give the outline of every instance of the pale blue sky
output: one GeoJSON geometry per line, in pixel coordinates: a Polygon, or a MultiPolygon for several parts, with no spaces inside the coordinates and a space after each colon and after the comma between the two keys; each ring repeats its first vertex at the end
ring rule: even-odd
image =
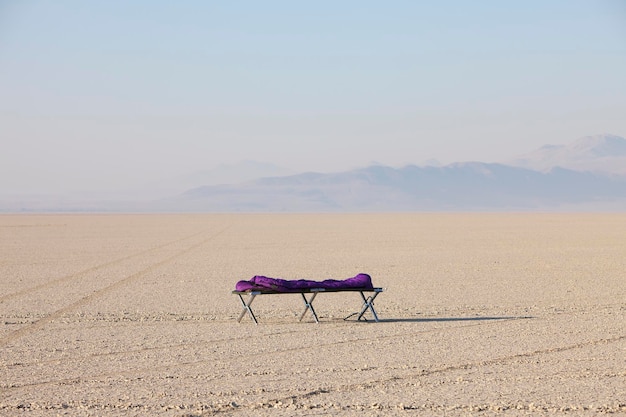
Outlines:
{"type": "Polygon", "coordinates": [[[335,171],[367,165],[373,161],[397,167],[434,158],[444,163],[469,160],[499,161],[549,143],[562,144],[590,134],[611,133],[626,136],[626,0],[514,1],[256,1],[53,1],[0,1],[0,193],[114,189],[248,159],[272,163],[299,171],[335,171]]]}

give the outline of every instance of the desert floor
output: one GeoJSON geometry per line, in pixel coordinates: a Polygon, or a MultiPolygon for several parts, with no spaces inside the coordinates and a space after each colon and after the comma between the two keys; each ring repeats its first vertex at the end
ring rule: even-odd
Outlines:
{"type": "Polygon", "coordinates": [[[571,415],[626,414],[626,214],[405,214],[0,215],[0,416],[148,416],[263,415],[290,416],[341,415],[571,415]],[[298,294],[258,296],[253,305],[260,324],[256,325],[246,316],[237,324],[241,306],[232,291],[236,281],[258,275],[295,279],[347,278],[362,272],[371,274],[375,285],[387,288],[375,301],[382,322],[343,320],[362,306],[358,293],[319,294],[314,305],[322,323],[315,324],[310,315],[298,322],[304,304],[298,294]]]}

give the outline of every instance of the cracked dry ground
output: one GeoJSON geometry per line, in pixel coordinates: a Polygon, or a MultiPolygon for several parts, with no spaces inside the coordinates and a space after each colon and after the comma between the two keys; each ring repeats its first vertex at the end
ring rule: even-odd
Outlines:
{"type": "Polygon", "coordinates": [[[616,214],[491,214],[43,215],[0,215],[0,416],[72,416],[347,415],[573,415],[626,414],[626,215],[616,214]],[[235,282],[257,274],[294,279],[346,278],[363,271],[371,274],[375,285],[387,288],[376,300],[380,323],[343,320],[361,307],[358,293],[319,294],[314,303],[321,324],[314,324],[310,316],[297,320],[304,307],[298,295],[259,296],[253,305],[260,323],[257,327],[246,317],[237,324],[241,306],[231,292],[235,282]]]}

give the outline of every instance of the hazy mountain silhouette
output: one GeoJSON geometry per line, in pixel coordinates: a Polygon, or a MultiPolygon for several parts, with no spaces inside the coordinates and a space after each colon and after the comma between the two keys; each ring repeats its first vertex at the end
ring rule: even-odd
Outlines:
{"type": "Polygon", "coordinates": [[[588,171],[603,172],[626,175],[626,139],[619,136],[608,134],[589,136],[581,138],[567,145],[547,145],[527,154],[519,156],[506,162],[511,165],[542,171],[546,171],[556,167],[560,167],[580,171],[588,171]]]}
{"type": "Polygon", "coordinates": [[[273,165],[249,161],[172,179],[170,198],[154,199],[93,199],[50,197],[45,198],[11,199],[0,202],[0,211],[54,211],[209,212],[249,212],[418,211],[565,210],[626,210],[626,139],[612,135],[599,135],[582,138],[568,145],[548,145],[505,164],[474,162],[463,162],[440,166],[435,163],[420,166],[414,165],[396,168],[375,164],[369,167],[333,173],[303,173],[286,176],[284,170],[273,165]]]}
{"type": "Polygon", "coordinates": [[[263,178],[235,185],[205,186],[191,189],[167,203],[182,210],[217,211],[372,211],[459,210],[611,209],[626,210],[626,139],[614,135],[604,134],[581,138],[567,145],[547,145],[528,154],[518,157],[506,164],[491,164],[479,162],[456,163],[445,166],[422,166],[410,165],[399,169],[380,165],[331,174],[309,173],[279,177],[263,178]]]}
{"type": "Polygon", "coordinates": [[[168,178],[164,178],[144,185],[140,191],[143,194],[165,196],[178,194],[192,188],[209,185],[228,184],[234,184],[252,180],[264,177],[290,175],[296,173],[291,170],[269,163],[249,160],[246,160],[235,163],[227,164],[221,164],[211,169],[195,171],[187,174],[168,178]]]}
{"type": "Polygon", "coordinates": [[[545,173],[518,167],[477,162],[457,163],[442,167],[422,167],[411,165],[399,169],[382,166],[375,166],[332,174],[306,173],[291,176],[266,178],[235,185],[223,186],[208,186],[191,189],[170,203],[184,210],[217,211],[391,211],[432,210],[519,210],[571,208],[582,205],[599,208],[606,207],[626,207],[626,177],[613,176],[555,168],[545,173]]]}

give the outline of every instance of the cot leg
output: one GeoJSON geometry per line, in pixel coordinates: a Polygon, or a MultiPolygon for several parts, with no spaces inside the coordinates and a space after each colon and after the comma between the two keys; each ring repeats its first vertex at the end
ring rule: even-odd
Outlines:
{"type": "Polygon", "coordinates": [[[373,305],[375,299],[379,293],[380,292],[374,292],[373,295],[366,297],[365,296],[361,290],[360,292],[361,297],[363,300],[363,306],[359,315],[358,316],[357,320],[361,320],[363,316],[368,309],[371,311],[376,322],[380,321],[379,320],[379,319],[373,305]]]}
{"type": "Polygon", "coordinates": [[[241,295],[242,294],[236,294],[238,295],[242,305],[242,311],[237,320],[239,323],[243,317],[246,313],[247,312],[250,316],[254,322],[254,323],[258,325],[258,322],[250,306],[255,298],[257,294],[250,294],[249,301],[246,303],[241,295]]]}
{"type": "Polygon", "coordinates": [[[319,320],[317,315],[314,309],[312,304],[315,298],[318,293],[314,292],[309,301],[307,299],[304,293],[300,293],[303,299],[305,304],[305,308],[299,319],[301,322],[308,310],[310,310],[313,316],[314,316],[315,322],[319,324],[319,320]]]}

